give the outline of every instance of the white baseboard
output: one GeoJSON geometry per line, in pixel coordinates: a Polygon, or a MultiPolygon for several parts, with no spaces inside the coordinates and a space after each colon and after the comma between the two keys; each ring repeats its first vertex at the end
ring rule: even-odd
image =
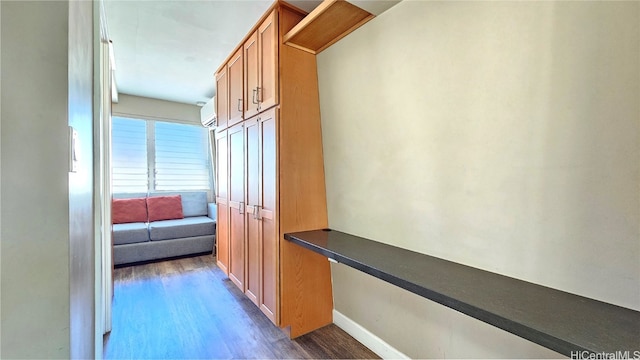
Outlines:
{"type": "Polygon", "coordinates": [[[339,327],[379,356],[384,359],[410,359],[410,358],[387,343],[351,319],[334,309],[333,312],[333,320],[335,325],[339,327]]]}

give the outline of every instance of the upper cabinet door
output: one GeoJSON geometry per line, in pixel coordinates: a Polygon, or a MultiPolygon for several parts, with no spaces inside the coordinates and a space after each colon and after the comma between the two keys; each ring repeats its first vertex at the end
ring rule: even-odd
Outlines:
{"type": "Polygon", "coordinates": [[[258,56],[259,54],[258,33],[254,32],[244,44],[244,58],[245,70],[244,74],[245,78],[244,96],[245,102],[245,118],[249,118],[257,114],[259,110],[258,94],[259,86],[258,82],[259,74],[259,63],[258,56]]]}
{"type": "Polygon", "coordinates": [[[277,104],[278,104],[278,12],[274,10],[263,22],[258,28],[259,58],[259,80],[258,89],[259,111],[265,110],[277,104]]]}
{"type": "Polygon", "coordinates": [[[228,71],[229,107],[229,126],[231,126],[242,121],[244,117],[243,114],[244,103],[243,88],[243,48],[240,48],[232,57],[229,61],[227,67],[228,71]]]}
{"type": "Polygon", "coordinates": [[[219,129],[224,129],[228,126],[229,114],[228,109],[229,105],[228,84],[227,68],[225,65],[216,76],[216,105],[217,127],[219,129]]]}

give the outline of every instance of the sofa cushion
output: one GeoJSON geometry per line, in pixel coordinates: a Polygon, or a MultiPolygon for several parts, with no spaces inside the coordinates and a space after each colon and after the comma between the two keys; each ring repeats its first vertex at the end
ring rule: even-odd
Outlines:
{"type": "Polygon", "coordinates": [[[207,216],[207,193],[204,191],[186,191],[184,192],[173,192],[153,193],[149,194],[149,197],[153,197],[175,195],[180,195],[182,199],[182,205],[184,217],[201,216],[207,216]]]}
{"type": "Polygon", "coordinates": [[[198,237],[171,239],[160,241],[129,244],[114,247],[113,252],[113,260],[115,265],[118,265],[165,258],[186,255],[201,253],[211,253],[214,248],[214,235],[208,235],[198,237]]]}
{"type": "Polygon", "coordinates": [[[147,206],[149,223],[150,222],[162,220],[184,219],[181,197],[179,194],[174,196],[165,196],[151,197],[147,198],[147,206]]]}
{"type": "Polygon", "coordinates": [[[214,203],[209,203],[208,206],[208,212],[207,216],[212,219],[215,220],[217,219],[217,205],[214,203]]]}
{"type": "Polygon", "coordinates": [[[205,216],[199,216],[197,217],[189,217],[177,220],[169,220],[153,222],[150,222],[149,227],[150,239],[153,241],[189,237],[208,235],[215,235],[215,221],[205,216]]]}
{"type": "Polygon", "coordinates": [[[112,199],[112,220],[113,224],[147,222],[147,207],[145,198],[131,198],[129,199],[112,199]]]}
{"type": "Polygon", "coordinates": [[[113,224],[113,245],[119,245],[144,242],[149,241],[149,233],[147,225],[145,222],[138,222],[134,223],[113,224]]]}

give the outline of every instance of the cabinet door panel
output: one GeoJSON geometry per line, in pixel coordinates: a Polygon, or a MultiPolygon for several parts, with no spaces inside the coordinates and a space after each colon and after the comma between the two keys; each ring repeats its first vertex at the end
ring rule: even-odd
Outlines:
{"type": "Polygon", "coordinates": [[[218,200],[217,207],[216,241],[216,258],[218,267],[228,276],[229,274],[229,266],[228,268],[229,260],[229,209],[225,198],[224,200],[218,200]]]}
{"type": "Polygon", "coordinates": [[[245,248],[244,244],[245,234],[244,213],[245,209],[244,186],[244,149],[243,132],[242,123],[229,129],[229,173],[230,177],[229,188],[229,212],[230,216],[229,243],[230,248],[229,277],[243,292],[245,289],[245,248]]]}
{"type": "Polygon", "coordinates": [[[257,32],[254,32],[244,44],[245,84],[244,90],[245,116],[247,119],[257,114],[259,110],[258,108],[259,104],[258,99],[258,79],[259,65],[258,56],[259,52],[258,47],[258,39],[257,32]]]}
{"type": "Polygon", "coordinates": [[[216,253],[217,265],[228,276],[229,254],[229,245],[228,231],[229,225],[228,221],[229,217],[228,198],[228,170],[227,131],[222,131],[216,135],[216,193],[217,213],[216,236],[216,253]]]}
{"type": "Polygon", "coordinates": [[[247,247],[246,256],[247,269],[246,288],[245,292],[249,299],[259,306],[260,282],[260,222],[256,217],[256,211],[259,211],[260,197],[259,146],[259,123],[255,117],[244,122],[245,126],[246,176],[246,191],[245,195],[247,202],[246,223],[247,227],[246,242],[247,247]]]}
{"type": "Polygon", "coordinates": [[[275,10],[260,26],[258,31],[260,55],[259,53],[260,68],[259,91],[258,93],[260,102],[260,111],[272,107],[278,103],[278,25],[277,18],[278,14],[275,10]]]}
{"type": "Polygon", "coordinates": [[[228,65],[229,99],[229,126],[235,125],[243,120],[243,109],[244,105],[243,88],[243,50],[241,47],[229,61],[228,65]]]}
{"type": "Polygon", "coordinates": [[[261,202],[262,242],[261,261],[262,267],[260,308],[275,325],[279,323],[277,308],[278,286],[278,235],[277,222],[275,216],[277,212],[277,193],[277,163],[276,148],[277,120],[275,108],[264,113],[261,117],[260,125],[261,159],[261,171],[262,175],[261,192],[261,202]]]}
{"type": "Polygon", "coordinates": [[[228,110],[229,104],[228,90],[228,86],[227,67],[225,66],[216,76],[216,87],[217,91],[216,98],[216,107],[217,125],[216,125],[218,129],[224,129],[227,127],[229,114],[228,110]]]}

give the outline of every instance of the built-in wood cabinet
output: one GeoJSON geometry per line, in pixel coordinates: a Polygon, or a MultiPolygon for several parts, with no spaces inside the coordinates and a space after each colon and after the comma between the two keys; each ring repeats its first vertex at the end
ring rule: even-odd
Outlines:
{"type": "MultiPolygon", "coordinates": [[[[227,166],[219,175],[227,174],[227,181],[217,181],[217,187],[227,186],[228,231],[218,231],[218,246],[218,263],[228,267],[228,276],[271,321],[287,331],[292,339],[331,323],[333,309],[330,267],[325,257],[285,241],[284,233],[328,227],[327,219],[318,88],[315,55],[283,44],[281,35],[286,33],[304,18],[305,13],[283,2],[275,2],[216,73],[216,79],[223,77],[226,70],[229,111],[229,120],[226,126],[219,125],[215,130],[221,134],[226,132],[226,141],[217,140],[217,157],[226,156],[226,162],[218,158],[218,166],[227,166]],[[238,96],[237,85],[238,79],[243,79],[243,89],[238,96]],[[236,71],[239,60],[243,62],[242,73],[236,71]]],[[[218,205],[220,211],[224,211],[224,201],[218,205]]]]}

